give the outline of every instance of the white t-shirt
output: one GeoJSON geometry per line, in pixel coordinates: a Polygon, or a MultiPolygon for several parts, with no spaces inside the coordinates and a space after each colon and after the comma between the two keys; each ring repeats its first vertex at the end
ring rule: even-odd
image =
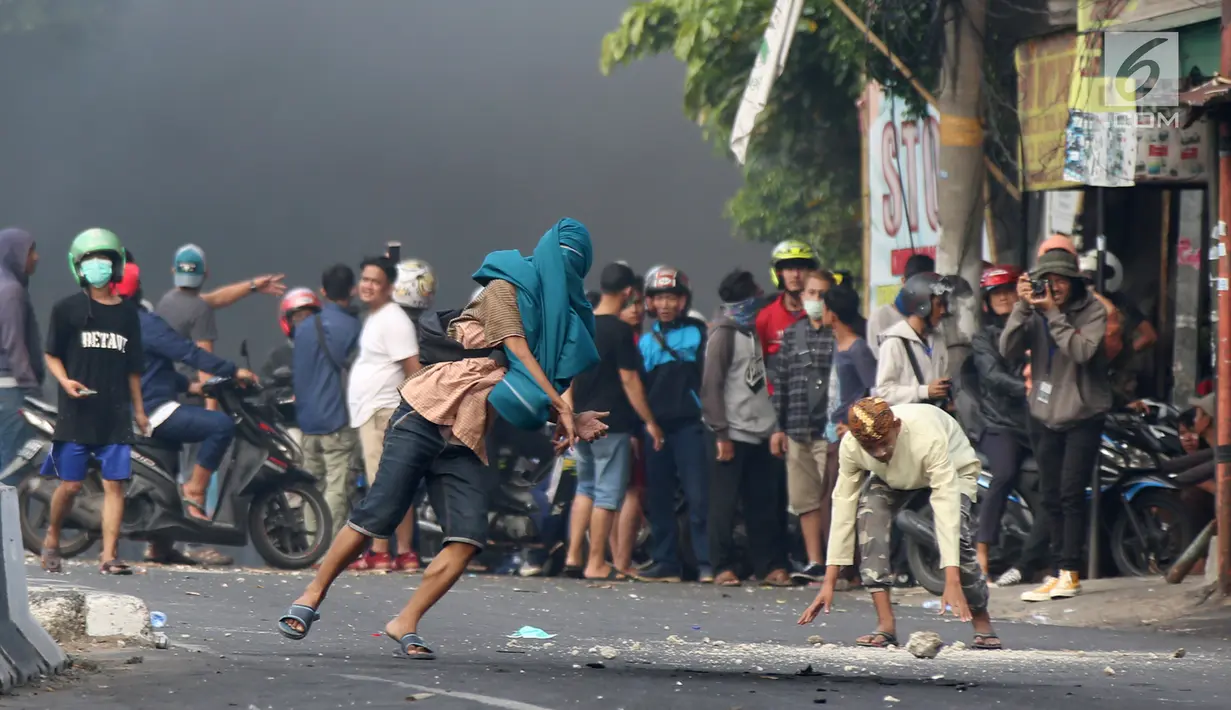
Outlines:
{"type": "Polygon", "coordinates": [[[351,367],[348,385],[348,406],[351,426],[357,428],[369,420],[377,410],[396,408],[400,402],[398,388],[405,378],[402,361],[418,355],[419,351],[415,328],[411,320],[397,303],[392,302],[369,314],[363,326],[359,341],[359,355],[351,367]]]}

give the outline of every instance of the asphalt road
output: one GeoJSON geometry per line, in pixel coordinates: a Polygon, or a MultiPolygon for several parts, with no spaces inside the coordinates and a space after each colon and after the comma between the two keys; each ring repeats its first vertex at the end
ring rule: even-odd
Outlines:
{"type": "MultiPolygon", "coordinates": [[[[813,590],[725,589],[696,585],[593,585],[580,581],[467,576],[426,620],[420,630],[439,655],[434,663],[397,657],[394,643],[379,634],[419,580],[405,575],[347,575],[334,587],[308,640],[289,642],[276,632],[276,620],[305,583],[305,576],[242,571],[216,573],[159,568],[130,578],[105,578],[77,566],[57,582],[136,594],[169,617],[170,650],[143,650],[144,663],[110,667],[52,692],[26,690],[0,700],[0,706],[26,710],[257,709],[404,708],[412,701],[426,710],[484,709],[537,710],[568,708],[774,708],[822,704],[833,707],[1018,708],[1074,707],[1125,710],[1171,706],[1222,708],[1231,707],[1231,646],[1220,638],[1147,632],[1126,633],[1022,624],[999,625],[1007,650],[997,653],[948,648],[936,660],[917,660],[904,651],[855,649],[850,641],[873,628],[874,618],[865,593],[842,594],[835,612],[807,629],[793,624],[813,590]],[[510,641],[506,635],[527,624],[557,635],[546,641],[510,641]],[[806,640],[816,633],[832,644],[812,647],[806,640]],[[1173,658],[1181,645],[1187,655],[1173,658]]],[[[919,606],[898,606],[900,638],[918,630],[937,630],[948,643],[970,641],[969,626],[940,620],[919,606]]]]}

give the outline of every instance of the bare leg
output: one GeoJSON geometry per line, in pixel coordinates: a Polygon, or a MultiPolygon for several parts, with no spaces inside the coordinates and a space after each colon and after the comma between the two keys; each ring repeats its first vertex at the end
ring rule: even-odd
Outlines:
{"type": "Polygon", "coordinates": [[[571,505],[569,541],[565,563],[568,567],[580,567],[582,563],[583,546],[586,530],[588,529],[593,508],[593,500],[583,495],[577,495],[571,505]]]}
{"type": "MultiPolygon", "coordinates": [[[[413,551],[412,544],[412,536],[415,512],[413,507],[396,529],[395,534],[395,538],[398,554],[406,554],[413,551]]],[[[386,541],[386,550],[388,546],[386,541]]]]}
{"type": "MultiPolygon", "coordinates": [[[[294,603],[317,609],[334,581],[359,554],[368,541],[367,537],[346,525],[337,534],[323,559],[315,576],[303,593],[294,603]]],[[[298,631],[303,631],[302,623],[295,621],[287,621],[288,626],[298,631]]]]}
{"type": "MultiPolygon", "coordinates": [[[[390,550],[390,544],[388,539],[372,539],[370,550],[372,554],[388,554],[390,550]]],[[[401,549],[400,544],[399,545],[399,549],[401,549]]]]}
{"type": "Polygon", "coordinates": [[[117,559],[118,541],[124,508],[124,486],[122,481],[103,480],[104,498],[102,521],[102,552],[99,560],[103,563],[117,559]]]}
{"type": "Polygon", "coordinates": [[[613,532],[613,564],[619,572],[626,572],[632,567],[632,557],[638,533],[642,523],[643,512],[639,489],[630,488],[627,492],[615,526],[613,532]]]}
{"type": "MultiPolygon", "coordinates": [[[[446,545],[425,570],[421,583],[399,615],[386,625],[385,631],[391,638],[400,639],[410,633],[417,633],[417,626],[423,615],[448,592],[465,571],[469,562],[478,552],[478,548],[464,543],[453,542],[446,545]]],[[[423,650],[411,648],[410,653],[420,652],[423,650]]]]}
{"type": "Polygon", "coordinates": [[[607,543],[618,512],[595,507],[592,511],[590,518],[590,547],[584,577],[602,579],[607,577],[612,568],[606,561],[607,543]]]}
{"type": "Polygon", "coordinates": [[[825,532],[822,528],[822,513],[820,509],[799,515],[801,533],[809,563],[823,564],[825,560],[825,551],[823,547],[823,536],[825,532]]]}
{"type": "Polygon", "coordinates": [[[988,543],[981,543],[976,544],[976,554],[978,563],[982,570],[985,576],[989,576],[989,563],[990,547],[988,543]]]}
{"type": "MultiPolygon", "coordinates": [[[[877,616],[877,624],[876,631],[896,637],[896,621],[893,613],[890,589],[874,589],[871,596],[877,616]]],[[[875,635],[870,634],[859,638],[860,642],[868,641],[876,642],[875,635]]]]}
{"type": "Polygon", "coordinates": [[[82,488],[82,482],[75,482],[61,481],[54,492],[50,504],[49,523],[43,545],[46,549],[59,550],[60,536],[63,520],[71,509],[76,496],[82,488]]]}
{"type": "MultiPolygon", "coordinates": [[[[213,472],[199,464],[194,464],[190,479],[182,488],[182,494],[185,500],[198,503],[203,507],[206,503],[209,481],[213,472]]],[[[209,518],[204,510],[189,505],[185,507],[189,516],[207,521],[209,518]]]]}

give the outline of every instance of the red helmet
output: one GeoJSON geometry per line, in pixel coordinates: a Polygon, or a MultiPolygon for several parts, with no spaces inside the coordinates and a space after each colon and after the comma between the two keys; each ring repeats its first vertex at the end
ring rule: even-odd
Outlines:
{"type": "Polygon", "coordinates": [[[995,289],[1016,284],[1022,273],[1020,268],[1009,265],[999,265],[984,270],[980,282],[980,288],[982,293],[986,294],[995,289]]]}
{"type": "Polygon", "coordinates": [[[279,324],[284,334],[290,338],[292,327],[290,318],[294,312],[305,308],[319,311],[322,306],[320,299],[310,288],[300,287],[288,291],[281,300],[279,307],[279,324]]]}
{"type": "Polygon", "coordinates": [[[137,264],[130,261],[125,263],[120,282],[111,284],[111,289],[113,294],[125,299],[133,297],[140,289],[140,270],[137,264]]]}

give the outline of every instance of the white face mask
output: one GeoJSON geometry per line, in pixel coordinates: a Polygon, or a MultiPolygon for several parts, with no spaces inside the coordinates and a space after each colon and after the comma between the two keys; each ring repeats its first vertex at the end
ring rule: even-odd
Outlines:
{"type": "Polygon", "coordinates": [[[803,300],[802,302],[804,310],[809,318],[813,320],[820,320],[824,313],[824,305],[822,300],[803,300]]]}

